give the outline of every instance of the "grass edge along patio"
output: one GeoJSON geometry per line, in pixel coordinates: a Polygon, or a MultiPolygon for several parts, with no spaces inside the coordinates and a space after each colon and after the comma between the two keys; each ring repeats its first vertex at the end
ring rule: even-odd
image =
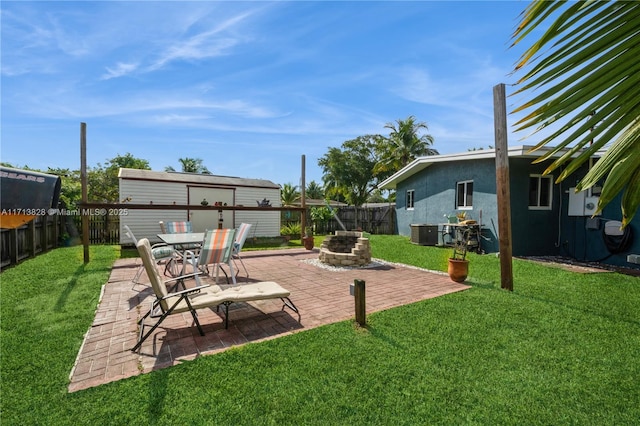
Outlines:
{"type": "MultiPolygon", "coordinates": [[[[302,424],[634,424],[640,415],[640,284],[638,278],[611,272],[586,274],[567,271],[518,259],[514,259],[514,293],[500,291],[498,258],[471,254],[469,290],[369,315],[367,329],[358,328],[350,320],[199,358],[173,367],[69,394],[67,390],[69,373],[86,330],[92,322],[100,292],[120,251],[117,246],[92,246],[91,263],[82,265],[82,247],[60,248],[5,271],[1,276],[2,425],[26,424],[302,424]]],[[[449,249],[412,245],[406,237],[372,235],[373,257],[444,272],[449,249]]]]}

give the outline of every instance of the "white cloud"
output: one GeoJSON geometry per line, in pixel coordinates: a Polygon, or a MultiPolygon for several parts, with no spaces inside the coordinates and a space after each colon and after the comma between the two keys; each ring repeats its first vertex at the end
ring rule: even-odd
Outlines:
{"type": "Polygon", "coordinates": [[[101,76],[101,80],[108,80],[113,78],[117,78],[131,73],[138,69],[138,63],[131,63],[127,64],[118,62],[114,68],[107,67],[106,70],[107,72],[101,76]]]}
{"type": "Polygon", "coordinates": [[[181,40],[169,46],[160,54],[158,59],[148,67],[148,71],[154,71],[161,68],[174,61],[183,60],[198,60],[220,56],[228,53],[230,49],[241,42],[240,37],[231,35],[220,35],[228,32],[252,15],[253,11],[247,11],[220,22],[211,29],[206,31],[201,32],[185,40],[181,40]]]}

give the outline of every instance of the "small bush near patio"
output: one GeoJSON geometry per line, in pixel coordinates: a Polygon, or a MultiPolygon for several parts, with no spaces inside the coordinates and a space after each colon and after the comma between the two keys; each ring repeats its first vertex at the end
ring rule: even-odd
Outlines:
{"type": "MultiPolygon", "coordinates": [[[[1,421],[3,425],[186,424],[282,425],[553,424],[633,425],[640,419],[640,279],[615,273],[578,274],[514,258],[514,292],[499,289],[499,260],[494,256],[471,256],[469,290],[369,315],[367,329],[356,327],[350,320],[259,343],[251,344],[147,374],[68,394],[68,376],[85,333],[91,324],[102,285],[106,283],[112,265],[119,252],[119,247],[92,246],[90,264],[82,264],[82,247],[59,249],[13,267],[0,275],[1,341],[1,421]]],[[[374,257],[444,271],[449,250],[413,245],[404,237],[371,235],[374,257]]]]}

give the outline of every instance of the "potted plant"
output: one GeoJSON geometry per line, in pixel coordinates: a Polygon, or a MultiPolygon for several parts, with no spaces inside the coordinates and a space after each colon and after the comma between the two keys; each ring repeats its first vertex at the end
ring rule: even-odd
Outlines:
{"type": "Polygon", "coordinates": [[[312,250],[314,246],[314,239],[312,229],[308,226],[305,230],[305,235],[303,238],[303,242],[305,249],[310,250],[312,250]]]}
{"type": "Polygon", "coordinates": [[[448,273],[452,281],[461,283],[465,281],[468,275],[469,260],[465,258],[468,250],[468,233],[465,233],[462,237],[457,239],[454,243],[452,255],[448,260],[448,273]]]}

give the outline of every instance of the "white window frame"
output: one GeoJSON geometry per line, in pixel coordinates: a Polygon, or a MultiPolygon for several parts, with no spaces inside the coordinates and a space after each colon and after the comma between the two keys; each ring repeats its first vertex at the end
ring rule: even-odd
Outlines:
{"type": "Polygon", "coordinates": [[[529,177],[529,184],[528,191],[531,191],[531,179],[537,178],[537,185],[536,189],[537,199],[535,205],[530,205],[529,194],[527,194],[528,204],[528,210],[552,210],[553,192],[553,175],[531,174],[529,177]],[[543,184],[546,180],[548,187],[548,200],[547,198],[548,205],[546,206],[541,205],[541,200],[540,198],[542,193],[541,189],[543,184]]]}
{"type": "Polygon", "coordinates": [[[455,205],[456,209],[461,210],[473,210],[473,187],[471,194],[471,204],[468,204],[467,195],[467,189],[469,184],[473,185],[474,180],[467,180],[463,181],[456,182],[455,195],[455,205]],[[463,189],[463,204],[458,204],[459,198],[459,189],[461,186],[463,189]]]}
{"type": "Polygon", "coordinates": [[[409,210],[413,210],[415,205],[415,189],[411,189],[406,191],[406,209],[409,210]]]}

